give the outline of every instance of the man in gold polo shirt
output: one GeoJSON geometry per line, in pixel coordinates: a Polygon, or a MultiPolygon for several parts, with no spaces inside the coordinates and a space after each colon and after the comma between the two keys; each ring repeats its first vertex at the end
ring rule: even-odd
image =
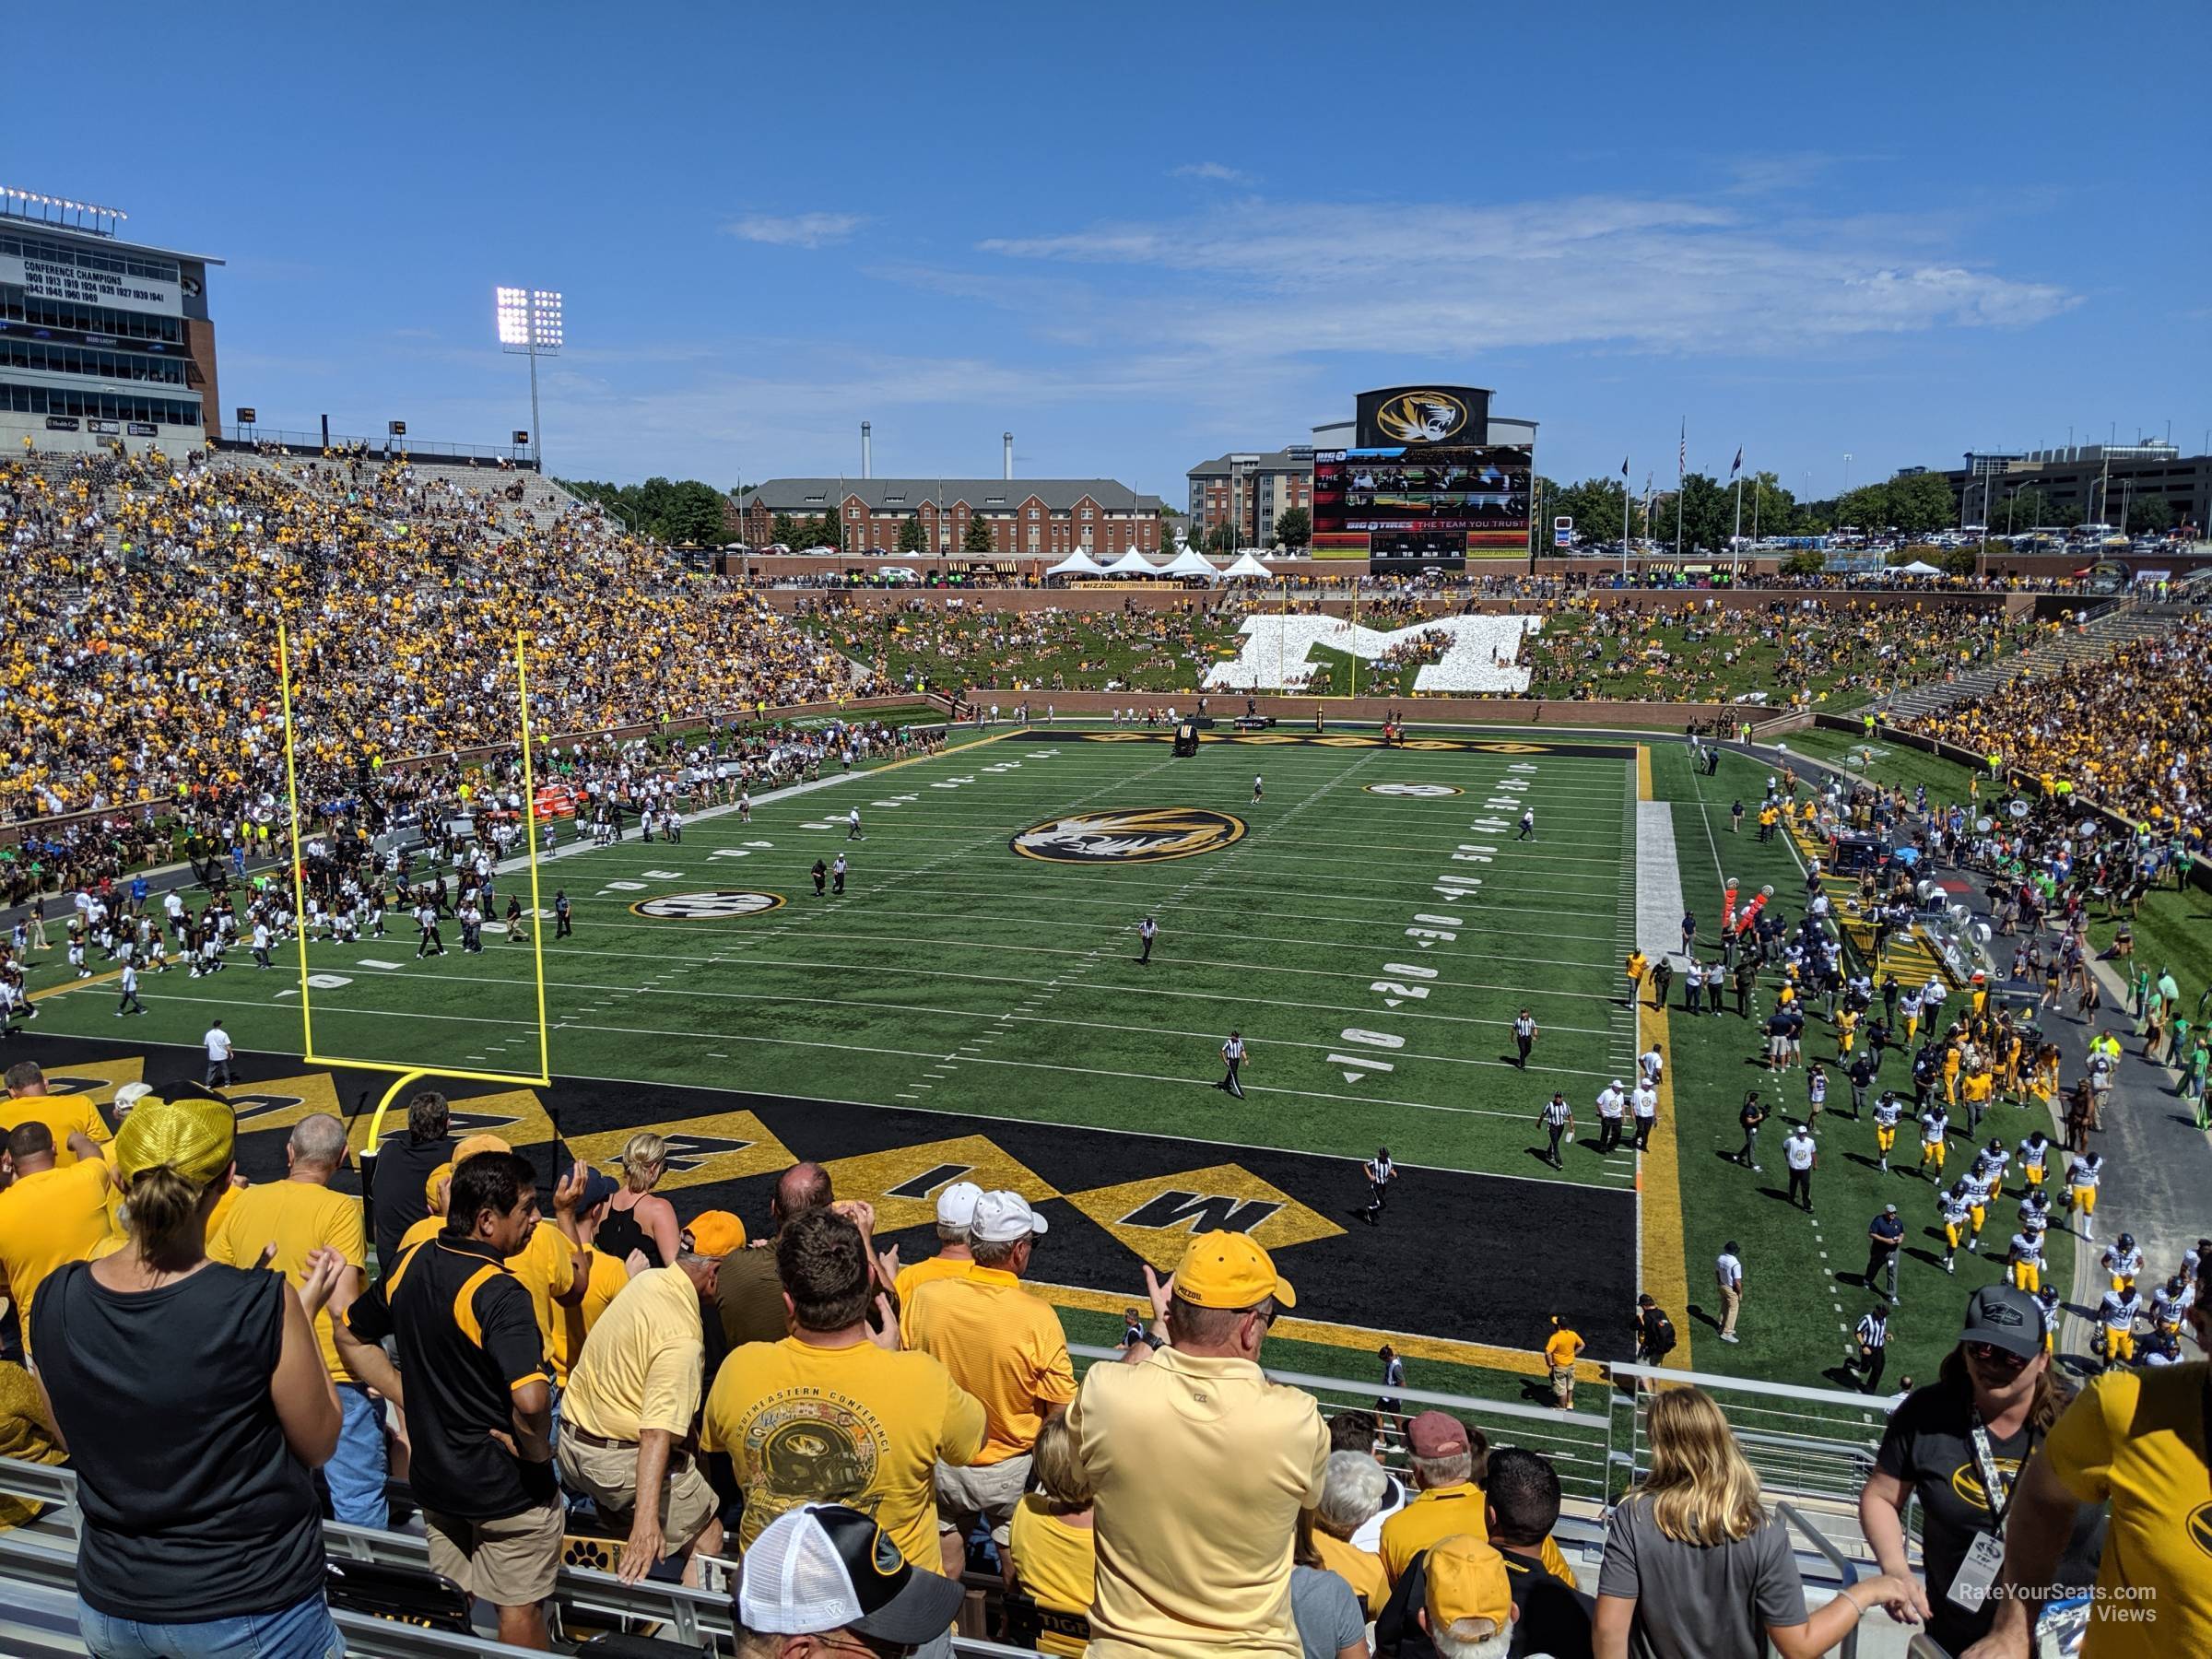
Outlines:
{"type": "Polygon", "coordinates": [[[937,1255],[898,1267],[894,1279],[894,1290],[901,1310],[908,1306],[920,1285],[938,1278],[965,1277],[973,1262],[970,1238],[977,1203],[982,1191],[974,1182],[960,1181],[950,1183],[936,1197],[935,1229],[940,1247],[937,1255]]]}
{"type": "Polygon", "coordinates": [[[1386,1572],[1394,1585],[1415,1558],[1442,1538],[1465,1535],[1478,1540],[1487,1540],[1486,1500],[1477,1479],[1477,1455],[1487,1451],[1487,1438],[1478,1441],[1457,1419],[1434,1408],[1417,1415],[1406,1427],[1410,1465],[1418,1494],[1382,1525],[1380,1551],[1386,1572]]]}
{"type": "Polygon", "coordinates": [[[1064,1333],[1054,1310],[1018,1284],[1048,1224],[1018,1193],[996,1191],[982,1194],[971,1208],[971,1265],[963,1276],[933,1279],[917,1287],[901,1317],[902,1344],[941,1359],[959,1385],[983,1403],[988,1426],[983,1447],[966,1467],[940,1464],[935,1477],[945,1575],[959,1578],[966,1565],[966,1540],[978,1516],[986,1517],[1009,1569],[1008,1533],[1014,1512],[1030,1485],[1032,1450],[1043,1421],[1075,1398],[1076,1383],[1064,1333]]]}
{"type": "Polygon", "coordinates": [[[716,1500],[689,1441],[703,1387],[704,1342],[700,1298],[713,1299],[720,1259],[685,1253],[671,1266],[642,1271],[618,1294],[587,1335],[568,1380],[556,1454],[565,1488],[588,1495],[615,1525],[629,1521],[629,1535],[617,1569],[624,1583],[637,1583],[662,1558],[685,1557],[685,1583],[697,1583],[696,1547],[717,1554],[722,1539],[716,1500]]]}
{"type": "Polygon", "coordinates": [[[1321,1502],[1330,1446],[1327,1430],[1311,1395],[1269,1382],[1256,1363],[1268,1326],[1295,1296],[1265,1251],[1243,1233],[1214,1231],[1194,1238],[1171,1280],[1163,1286],[1147,1277],[1171,1343],[1140,1363],[1092,1367],[1067,1414],[1070,1430],[1095,1493],[1096,1596],[1091,1613],[1093,1659],[1210,1659],[1231,1654],[1301,1654],[1288,1594],[1298,1512],[1321,1502]]]}

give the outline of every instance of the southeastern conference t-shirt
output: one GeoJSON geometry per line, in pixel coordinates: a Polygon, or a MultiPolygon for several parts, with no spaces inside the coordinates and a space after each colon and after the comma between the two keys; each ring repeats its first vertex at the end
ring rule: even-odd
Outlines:
{"type": "Polygon", "coordinates": [[[737,1545],[742,1552],[776,1516],[808,1501],[841,1503],[870,1514],[912,1564],[934,1571],[939,1560],[934,1493],[935,1464],[966,1466],[982,1446],[986,1420],[982,1404],[957,1385],[942,1362],[924,1353],[885,1351],[866,1340],[842,1348],[817,1347],[794,1335],[777,1343],[750,1343],[733,1350],[724,1361],[706,1401],[701,1448],[728,1453],[747,1498],[737,1545]]]}

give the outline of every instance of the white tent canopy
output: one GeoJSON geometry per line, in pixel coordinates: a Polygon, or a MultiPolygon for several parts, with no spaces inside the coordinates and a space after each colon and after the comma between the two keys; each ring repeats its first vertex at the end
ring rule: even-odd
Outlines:
{"type": "Polygon", "coordinates": [[[1939,569],[1924,561],[1916,560],[1911,563],[1893,569],[1890,574],[1904,576],[1931,576],[1943,574],[1939,569]]]}
{"type": "Polygon", "coordinates": [[[1078,548],[1065,559],[1045,570],[1045,576],[1065,575],[1091,575],[1102,573],[1105,569],[1089,557],[1085,550],[1078,548]]]}
{"type": "Polygon", "coordinates": [[[1254,555],[1248,551],[1218,574],[1225,580],[1251,578],[1272,580],[1274,575],[1254,555]]]}
{"type": "Polygon", "coordinates": [[[1194,549],[1186,547],[1167,565],[1159,571],[1159,574],[1177,577],[1194,576],[1211,581],[1218,579],[1219,574],[1215,566],[1194,549]]]}
{"type": "Polygon", "coordinates": [[[1131,548],[1121,558],[1104,568],[1104,573],[1109,575],[1128,574],[1153,576],[1159,574],[1159,569],[1145,559],[1137,549],[1131,548]]]}

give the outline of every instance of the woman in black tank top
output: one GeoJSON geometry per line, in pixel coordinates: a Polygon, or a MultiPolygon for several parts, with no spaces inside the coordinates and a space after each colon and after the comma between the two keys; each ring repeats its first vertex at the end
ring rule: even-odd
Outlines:
{"type": "Polygon", "coordinates": [[[639,1250],[653,1266],[666,1266],[675,1260],[680,1243],[680,1229],[672,1204],[651,1193],[664,1171],[668,1149],[665,1138],[647,1131],[630,1135],[619,1158],[622,1188],[608,1204],[606,1218],[600,1223],[594,1239],[594,1247],[620,1261],[639,1250]]]}
{"type": "Polygon", "coordinates": [[[206,1225],[232,1171],[233,1111],[219,1098],[140,1103],[116,1136],[116,1165],[128,1204],[129,1243],[110,1257],[65,1265],[41,1284],[31,1320],[41,1382],[78,1477],[82,1525],[76,1568],[80,1632],[89,1652],[207,1652],[260,1641],[259,1652],[324,1655],[343,1650],[324,1598],[321,1516],[311,1471],[330,1458],[340,1433],[341,1409],[317,1347],[312,1321],[335,1285],[341,1262],[312,1265],[297,1293],[281,1274],[238,1269],[206,1258],[206,1225]]]}

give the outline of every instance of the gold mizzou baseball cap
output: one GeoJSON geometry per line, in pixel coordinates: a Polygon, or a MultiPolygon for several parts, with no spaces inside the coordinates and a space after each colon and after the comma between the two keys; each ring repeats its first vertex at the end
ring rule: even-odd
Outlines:
{"type": "Polygon", "coordinates": [[[1454,1624],[1466,1619],[1487,1619],[1494,1630],[1502,1629],[1512,1617],[1512,1585],[1500,1554],[1495,1547],[1470,1535],[1457,1535],[1441,1541],[1430,1550],[1427,1564],[1426,1606],[1431,1636],[1448,1631],[1454,1624]]]}
{"type": "Polygon", "coordinates": [[[149,1170],[167,1165],[186,1181],[203,1188],[224,1174],[231,1165],[237,1124],[233,1108],[221,1098],[191,1096],[171,1101],[147,1096],[137,1102],[116,1136],[116,1171],[125,1183],[149,1170]]]}
{"type": "Polygon", "coordinates": [[[1225,1310],[1247,1309],[1272,1296],[1285,1309],[1295,1305],[1295,1293],[1289,1282],[1278,1275],[1268,1253],[1244,1233],[1218,1230],[1201,1233],[1193,1240],[1173,1277],[1173,1294],[1199,1307],[1225,1310]]]}

